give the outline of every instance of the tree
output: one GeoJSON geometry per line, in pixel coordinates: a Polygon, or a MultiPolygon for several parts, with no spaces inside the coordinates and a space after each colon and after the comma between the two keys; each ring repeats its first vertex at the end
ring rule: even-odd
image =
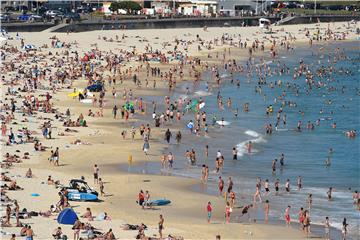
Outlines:
{"type": "Polygon", "coordinates": [[[128,11],[128,12],[137,11],[141,10],[142,8],[138,3],[131,1],[123,1],[119,2],[112,2],[110,6],[110,10],[116,12],[120,9],[122,9],[128,11]]]}

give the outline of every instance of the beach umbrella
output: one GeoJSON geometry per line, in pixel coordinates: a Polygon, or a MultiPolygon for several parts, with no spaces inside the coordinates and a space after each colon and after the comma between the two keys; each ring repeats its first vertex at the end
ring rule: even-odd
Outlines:
{"type": "Polygon", "coordinates": [[[75,97],[79,96],[80,92],[81,94],[82,92],[83,91],[79,90],[78,91],[68,94],[69,97],[75,97]]]}
{"type": "Polygon", "coordinates": [[[187,125],[188,130],[189,129],[193,129],[194,125],[194,123],[193,122],[189,122],[187,125]]]}
{"type": "Polygon", "coordinates": [[[134,108],[134,104],[132,102],[128,102],[124,104],[126,105],[122,106],[127,110],[135,109],[134,108]]]}

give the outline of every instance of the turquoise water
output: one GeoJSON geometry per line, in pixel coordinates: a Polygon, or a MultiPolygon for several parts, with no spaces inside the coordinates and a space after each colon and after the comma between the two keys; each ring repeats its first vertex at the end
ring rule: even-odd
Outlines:
{"type": "MultiPolygon", "coordinates": [[[[330,219],[333,226],[339,228],[344,217],[348,219],[350,232],[358,236],[359,222],[359,214],[352,202],[352,191],[360,190],[359,137],[351,139],[346,137],[344,132],[350,130],[359,130],[360,122],[359,103],[360,61],[359,43],[337,43],[314,48],[299,47],[293,52],[282,53],[282,57],[273,62],[267,61],[273,75],[266,78],[267,85],[261,85],[262,93],[256,93],[257,79],[253,68],[253,78],[249,80],[245,73],[234,73],[234,80],[240,79],[240,88],[229,82],[229,72],[221,71],[223,83],[220,89],[214,88],[211,96],[207,96],[204,82],[195,88],[193,98],[202,97],[206,103],[205,110],[210,121],[214,114],[218,120],[222,118],[232,123],[222,128],[217,125],[209,128],[209,137],[198,137],[189,133],[184,128],[182,145],[171,145],[171,151],[178,155],[174,168],[170,173],[175,175],[200,178],[201,164],[207,164],[213,171],[217,149],[225,155],[224,169],[221,174],[225,180],[229,176],[233,176],[235,193],[240,196],[240,205],[250,203],[255,190],[256,178],[269,179],[271,194],[262,198],[270,200],[271,208],[270,217],[274,220],[283,219],[283,213],[287,205],[292,205],[292,217],[295,221],[300,207],[307,207],[306,201],[309,193],[313,194],[313,204],[310,214],[313,223],[322,223],[327,215],[330,219]],[[322,79],[315,77],[315,81],[321,81],[323,86],[309,89],[306,84],[304,75],[293,81],[294,68],[299,66],[300,58],[314,72],[322,66],[326,67],[333,66],[334,70],[330,75],[329,71],[322,79]],[[296,103],[295,107],[284,106],[282,115],[286,114],[287,118],[286,126],[280,121],[279,130],[270,135],[265,134],[264,125],[270,123],[275,127],[277,112],[281,106],[282,100],[274,101],[283,91],[287,92],[284,100],[296,103]],[[196,150],[198,157],[197,167],[188,167],[183,152],[192,148],[196,150]],[[281,153],[285,154],[285,165],[281,168],[278,161],[276,173],[272,173],[271,165],[274,158],[279,159],[281,153]],[[225,106],[225,110],[218,110],[216,97],[219,90],[225,106]],[[334,62],[334,52],[338,47],[347,57],[334,62]],[[281,189],[279,197],[274,195],[274,181],[279,177],[281,189]],[[290,179],[292,187],[291,194],[285,194],[284,187],[286,179],[290,179]],[[253,154],[248,154],[244,146],[250,139],[253,143],[253,154]],[[233,162],[231,150],[235,145],[239,151],[238,160],[233,162]],[[298,191],[295,183],[300,174],[303,180],[303,189],[298,191]],[[289,68],[289,72],[281,75],[273,72],[280,67],[289,68]],[[329,187],[333,188],[333,201],[328,201],[326,193],[329,187]],[[326,167],[324,163],[328,156],[330,147],[334,152],[330,155],[331,166],[326,167]],[[209,145],[209,159],[204,158],[203,154],[205,145],[209,145]],[[250,103],[250,112],[242,112],[244,102],[250,103]],[[314,124],[315,130],[307,130],[306,125],[309,120],[314,124]],[[226,107],[226,101],[230,96],[232,100],[232,110],[226,107]],[[272,114],[266,115],[266,108],[271,104],[274,110],[272,114]],[[303,123],[301,132],[295,131],[298,121],[303,123]],[[280,79],[283,86],[268,86],[280,79]],[[239,116],[235,118],[233,109],[239,107],[239,116]],[[320,119],[320,125],[316,124],[316,119],[320,119]],[[336,129],[332,128],[333,122],[337,125],[336,129]],[[290,87],[285,86],[288,82],[290,87]]],[[[213,194],[217,193],[216,189],[218,174],[211,171],[208,186],[201,190],[213,194]]],[[[146,172],[158,173],[158,164],[146,164],[146,172]]],[[[174,100],[184,93],[187,86],[194,87],[186,84],[173,96],[174,100]]],[[[210,79],[210,73],[204,73],[203,80],[210,79]]],[[[262,218],[262,208],[258,208],[258,217],[262,218]]],[[[185,119],[191,119],[193,115],[187,115],[185,119]]],[[[261,64],[258,59],[254,64],[261,64]]]]}

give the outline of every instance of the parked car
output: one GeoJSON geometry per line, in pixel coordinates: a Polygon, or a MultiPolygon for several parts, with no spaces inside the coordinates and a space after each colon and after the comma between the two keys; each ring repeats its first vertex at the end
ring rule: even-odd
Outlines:
{"type": "Polygon", "coordinates": [[[17,19],[20,21],[29,21],[31,16],[30,14],[21,14],[23,15],[19,15],[17,19]]]}
{"type": "Polygon", "coordinates": [[[76,13],[69,12],[65,14],[64,13],[63,19],[65,19],[67,21],[80,21],[80,14],[76,13]]]}
{"type": "Polygon", "coordinates": [[[10,15],[8,14],[0,14],[0,21],[3,22],[9,22],[10,20],[10,15]]]}
{"type": "Polygon", "coordinates": [[[46,11],[45,15],[48,16],[52,18],[59,17],[63,17],[64,15],[64,13],[60,11],[56,10],[49,10],[47,11],[46,11]]]}
{"type": "Polygon", "coordinates": [[[33,12],[36,12],[38,14],[43,15],[49,10],[45,7],[42,6],[38,8],[33,8],[33,12]]]}
{"type": "Polygon", "coordinates": [[[34,14],[30,16],[29,21],[34,22],[40,22],[44,21],[44,17],[40,15],[34,14]]]}
{"type": "Polygon", "coordinates": [[[78,7],[76,10],[77,13],[89,13],[93,12],[93,9],[91,7],[81,6],[82,7],[78,7]]]}
{"type": "Polygon", "coordinates": [[[12,6],[5,6],[4,9],[5,12],[15,11],[16,9],[12,6]]]}
{"type": "Polygon", "coordinates": [[[15,10],[21,12],[25,14],[29,9],[28,8],[26,5],[18,5],[20,6],[16,6],[15,10]]]}

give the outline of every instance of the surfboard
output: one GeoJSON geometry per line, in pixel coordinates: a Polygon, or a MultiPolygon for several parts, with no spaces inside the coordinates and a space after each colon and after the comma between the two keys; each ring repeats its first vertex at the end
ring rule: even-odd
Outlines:
{"type": "Polygon", "coordinates": [[[90,99],[83,99],[79,101],[82,103],[91,104],[92,102],[92,100],[90,99]]]}
{"type": "Polygon", "coordinates": [[[216,121],[217,124],[225,126],[230,125],[230,122],[226,121],[216,121]]]}
{"type": "Polygon", "coordinates": [[[160,206],[167,205],[171,203],[171,201],[166,199],[160,199],[156,200],[153,200],[149,202],[151,205],[156,206],[160,206]]]}
{"type": "Polygon", "coordinates": [[[277,128],[276,131],[289,131],[289,129],[281,129],[277,128]]]}

